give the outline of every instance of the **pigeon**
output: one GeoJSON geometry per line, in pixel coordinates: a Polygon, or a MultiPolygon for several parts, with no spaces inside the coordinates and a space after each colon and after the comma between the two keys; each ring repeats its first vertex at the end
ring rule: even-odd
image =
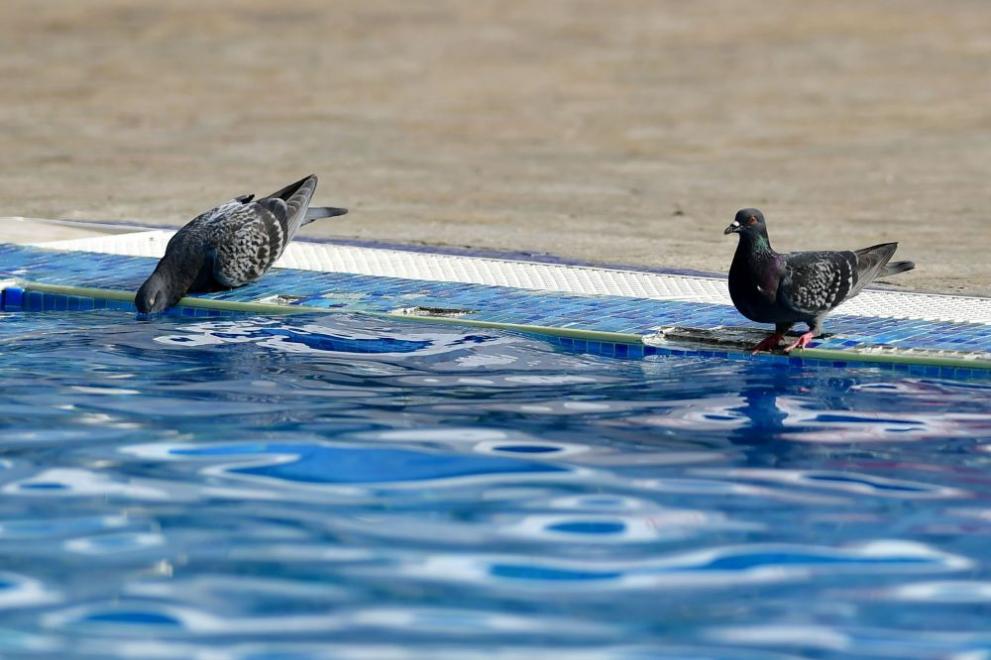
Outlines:
{"type": "Polygon", "coordinates": [[[821,336],[823,318],[837,306],[853,297],[874,280],[914,269],[914,263],[909,261],[889,262],[897,248],[898,243],[885,243],[854,251],[822,251],[779,254],[771,248],[763,215],[758,209],[741,209],[723,234],[739,233],[739,241],[729,273],[729,290],[732,301],[739,312],[752,321],[775,324],[775,332],[752,348],[753,352],[777,349],[790,327],[799,322],[806,323],[810,329],[782,350],[787,353],[796,348],[805,348],[813,338],[821,336]]]}
{"type": "Polygon", "coordinates": [[[141,313],[159,312],[173,306],[188,292],[204,292],[236,288],[259,279],[281,255],[300,227],[320,218],[339,216],[347,213],[347,209],[330,207],[309,207],[318,182],[316,175],[310,175],[268,196],[255,200],[252,194],[239,196],[196,217],[177,232],[168,243],[165,254],[153,272],[137,291],[134,304],[141,313]]]}

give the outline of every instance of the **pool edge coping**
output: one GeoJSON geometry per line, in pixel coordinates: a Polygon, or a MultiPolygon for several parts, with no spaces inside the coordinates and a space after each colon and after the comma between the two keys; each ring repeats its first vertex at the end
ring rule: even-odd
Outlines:
{"type": "MultiPolygon", "coordinates": [[[[732,307],[725,277],[710,274],[638,269],[634,267],[601,266],[511,258],[507,256],[473,256],[421,250],[403,250],[395,246],[357,247],[336,241],[294,240],[273,268],[418,280],[442,283],[459,283],[509,287],[524,290],[577,295],[600,295],[714,304],[732,307]]],[[[908,291],[890,288],[868,287],[856,297],[843,303],[834,313],[839,315],[918,320],[948,323],[977,323],[991,327],[991,297],[908,291]]],[[[174,231],[156,229],[115,235],[24,244],[25,247],[64,252],[84,252],[159,259],[174,231]]]]}

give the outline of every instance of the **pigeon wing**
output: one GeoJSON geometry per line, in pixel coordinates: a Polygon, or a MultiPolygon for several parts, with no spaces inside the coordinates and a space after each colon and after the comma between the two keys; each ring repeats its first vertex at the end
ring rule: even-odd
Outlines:
{"type": "Polygon", "coordinates": [[[779,303],[802,316],[815,317],[831,310],[858,292],[857,257],[853,252],[800,252],[787,255],[784,273],[778,292],[779,303]]]}
{"type": "Polygon", "coordinates": [[[232,209],[215,223],[213,244],[215,248],[214,277],[224,286],[237,287],[260,278],[281,255],[287,242],[285,225],[262,200],[232,209]]]}
{"type": "Polygon", "coordinates": [[[312,174],[283,188],[260,200],[263,204],[271,200],[278,200],[285,204],[285,220],[286,236],[285,243],[291,241],[300,226],[305,223],[306,213],[317,186],[318,180],[316,176],[312,174]]]}
{"type": "Polygon", "coordinates": [[[913,269],[915,265],[911,262],[903,261],[892,264],[889,263],[899,245],[892,242],[861,249],[856,251],[858,280],[858,284],[854,293],[858,292],[876,279],[913,269]]]}

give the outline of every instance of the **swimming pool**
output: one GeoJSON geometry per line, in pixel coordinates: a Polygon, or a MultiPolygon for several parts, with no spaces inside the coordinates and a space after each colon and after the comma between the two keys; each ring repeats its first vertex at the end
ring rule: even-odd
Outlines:
{"type": "Polygon", "coordinates": [[[89,654],[176,657],[516,657],[556,651],[567,657],[766,657],[771,653],[930,657],[991,652],[991,383],[986,379],[940,379],[872,369],[656,355],[628,360],[577,353],[532,336],[460,326],[398,321],[342,313],[273,318],[137,318],[121,311],[0,314],[0,432],[4,451],[0,459],[0,653],[7,655],[89,654]]]}

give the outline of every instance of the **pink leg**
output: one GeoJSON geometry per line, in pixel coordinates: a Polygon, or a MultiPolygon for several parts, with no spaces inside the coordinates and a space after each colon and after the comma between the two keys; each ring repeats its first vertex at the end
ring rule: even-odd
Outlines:
{"type": "Polygon", "coordinates": [[[814,331],[808,331],[800,336],[795,342],[787,346],[782,350],[786,353],[790,353],[794,348],[804,349],[815,336],[814,331]]]}
{"type": "Polygon", "coordinates": [[[772,351],[778,348],[781,341],[784,337],[783,333],[778,333],[776,332],[763,340],[752,348],[752,354],[755,354],[761,351],[772,351]]]}

